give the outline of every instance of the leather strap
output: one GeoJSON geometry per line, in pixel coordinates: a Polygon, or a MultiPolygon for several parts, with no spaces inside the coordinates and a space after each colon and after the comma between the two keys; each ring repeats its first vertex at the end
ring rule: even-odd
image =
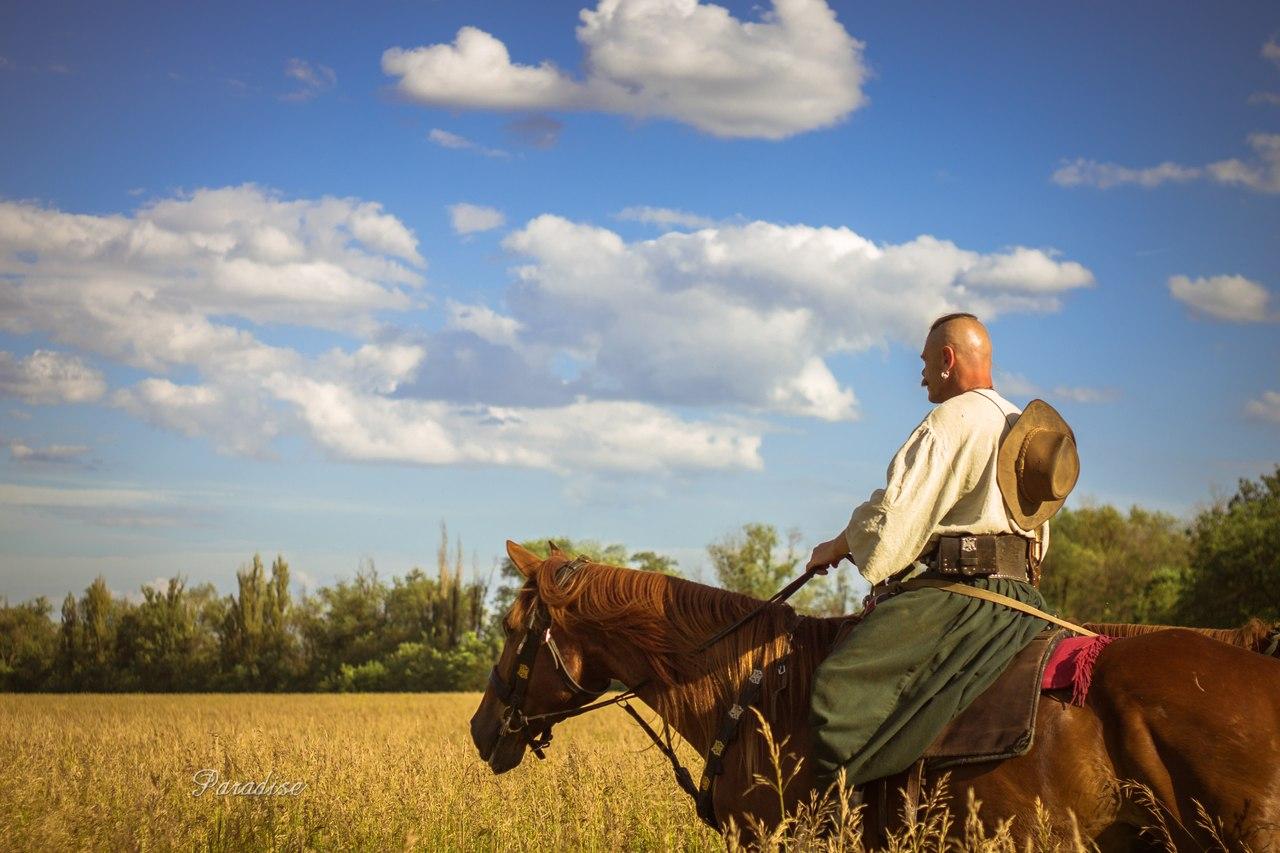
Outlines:
{"type": "Polygon", "coordinates": [[[988,590],[954,582],[926,579],[911,579],[900,583],[901,589],[909,591],[925,588],[934,588],[1003,605],[1007,607],[1036,617],[1052,623],[1083,636],[1098,636],[1097,633],[1044,612],[1033,606],[1009,597],[988,590]]]}

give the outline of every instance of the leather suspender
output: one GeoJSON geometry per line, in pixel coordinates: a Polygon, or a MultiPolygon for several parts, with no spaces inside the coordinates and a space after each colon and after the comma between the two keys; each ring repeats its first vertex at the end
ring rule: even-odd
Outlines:
{"type": "Polygon", "coordinates": [[[984,589],[965,584],[939,580],[925,579],[911,579],[901,582],[900,589],[907,591],[925,588],[934,588],[1003,605],[1007,607],[1036,617],[1052,623],[1084,636],[1098,636],[1097,633],[1042,611],[1033,606],[1009,597],[984,589]]]}

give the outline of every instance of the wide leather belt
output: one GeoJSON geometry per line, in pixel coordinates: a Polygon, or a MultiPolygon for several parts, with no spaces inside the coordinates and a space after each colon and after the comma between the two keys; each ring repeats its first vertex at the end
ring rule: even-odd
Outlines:
{"type": "Polygon", "coordinates": [[[939,537],[936,544],[921,554],[918,560],[927,566],[930,574],[951,579],[981,578],[992,577],[1029,581],[1029,553],[1034,541],[1015,534],[983,534],[979,535],[948,535],[939,537]]]}

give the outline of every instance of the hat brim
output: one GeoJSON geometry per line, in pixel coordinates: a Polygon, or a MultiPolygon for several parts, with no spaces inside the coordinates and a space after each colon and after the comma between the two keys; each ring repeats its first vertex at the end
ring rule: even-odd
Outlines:
{"type": "Polygon", "coordinates": [[[998,451],[996,477],[998,486],[1010,516],[1021,529],[1027,532],[1033,531],[1059,511],[1066,499],[1037,502],[1026,498],[1017,487],[1017,460],[1025,438],[1034,429],[1048,429],[1069,434],[1074,442],[1074,434],[1070,427],[1056,410],[1043,400],[1036,399],[1029,403],[1002,442],[998,451]]]}

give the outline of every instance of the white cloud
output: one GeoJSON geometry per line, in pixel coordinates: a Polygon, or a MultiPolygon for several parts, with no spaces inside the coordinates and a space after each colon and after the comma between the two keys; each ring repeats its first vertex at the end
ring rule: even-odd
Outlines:
{"type": "Polygon", "coordinates": [[[615,217],[621,220],[633,221],[656,226],[665,229],[673,227],[692,229],[708,228],[716,224],[715,220],[688,212],[669,208],[642,206],[632,206],[619,211],[615,217]]]}
{"type": "Polygon", "coordinates": [[[760,468],[759,435],[728,423],[687,422],[657,407],[635,402],[581,401],[558,408],[524,409],[488,406],[460,407],[433,401],[397,399],[358,394],[341,385],[303,381],[272,383],[274,393],[298,406],[316,441],[340,458],[364,461],[409,462],[431,465],[481,464],[568,470],[579,468],[653,472],[668,469],[760,468]]]}
{"type": "Polygon", "coordinates": [[[475,143],[457,134],[437,128],[433,128],[428,135],[428,140],[442,147],[458,150],[463,150],[474,147],[475,143]]]}
{"type": "Polygon", "coordinates": [[[1280,424],[1280,392],[1274,391],[1265,391],[1259,399],[1249,401],[1246,406],[1246,412],[1251,416],[1274,423],[1280,424]]]}
{"type": "Polygon", "coordinates": [[[495,208],[467,203],[458,203],[448,207],[451,219],[452,228],[456,234],[465,235],[487,231],[502,227],[506,222],[503,212],[495,208]]]}
{"type": "Polygon", "coordinates": [[[150,203],[131,216],[78,216],[23,203],[0,202],[0,329],[17,335],[46,329],[59,341],[152,371],[178,364],[217,364],[228,370],[277,366],[293,358],[290,352],[267,346],[236,325],[211,319],[312,326],[358,334],[374,329],[377,312],[405,310],[412,305],[411,294],[422,285],[422,261],[413,233],[377,204],[350,199],[287,201],[253,186],[203,190],[150,203]]]}
{"type": "Polygon", "coordinates": [[[298,58],[291,58],[285,63],[284,73],[286,77],[294,81],[300,88],[281,96],[281,100],[300,102],[312,100],[320,94],[334,87],[338,77],[332,68],[318,63],[314,64],[298,58]]]}
{"type": "Polygon", "coordinates": [[[218,385],[178,385],[166,379],[148,378],[130,388],[119,390],[112,395],[112,404],[156,426],[189,436],[210,438],[220,452],[252,456],[266,456],[268,444],[281,432],[281,417],[247,378],[229,379],[218,385]]]}
{"type": "Polygon", "coordinates": [[[1153,167],[1139,169],[1079,158],[1073,161],[1063,163],[1052,175],[1052,180],[1061,186],[1069,187],[1082,186],[1092,186],[1103,189],[1125,184],[1134,184],[1149,188],[1172,182],[1186,182],[1200,177],[1204,173],[1201,168],[1184,166],[1171,162],[1165,162],[1153,167]]]}
{"type": "Polygon", "coordinates": [[[428,134],[428,140],[441,147],[454,150],[472,150],[485,156],[502,158],[511,156],[506,150],[484,147],[471,140],[457,134],[434,127],[428,134]]]}
{"type": "Polygon", "coordinates": [[[552,107],[564,107],[584,99],[581,87],[563,75],[548,61],[537,67],[512,64],[506,45],[488,33],[468,25],[459,30],[452,45],[438,44],[411,49],[391,48],[383,53],[382,69],[385,74],[401,78],[397,86],[401,92],[416,100],[433,105],[457,108],[475,108],[533,110],[552,107]]]}
{"type": "Polygon", "coordinates": [[[1262,58],[1275,64],[1280,67],[1280,45],[1273,36],[1264,44],[1261,53],[1262,58]]]}
{"type": "Polygon", "coordinates": [[[7,483],[0,483],[0,505],[24,507],[67,508],[132,507],[166,501],[165,493],[136,489],[63,488],[55,487],[44,487],[7,483]]]}
{"type": "Polygon", "coordinates": [[[1261,285],[1240,275],[1222,275],[1192,279],[1183,275],[1176,275],[1169,278],[1167,283],[1170,293],[1174,298],[1211,317],[1232,322],[1264,322],[1276,319],[1269,309],[1270,293],[1261,285]]]}
{"type": "Polygon", "coordinates": [[[934,317],[952,310],[973,309],[989,319],[1007,311],[1054,311],[1063,292],[1092,283],[1092,275],[1078,264],[1054,260],[1050,253],[1020,247],[987,256],[926,235],[904,244],[877,245],[850,230],[755,222],[628,243],[612,231],[544,214],[508,237],[503,245],[532,261],[516,269],[518,282],[508,297],[512,315],[526,327],[521,339],[527,352],[545,351],[573,358],[581,369],[580,385],[600,394],[614,394],[657,402],[694,405],[734,404],[789,414],[844,421],[858,416],[853,391],[839,386],[824,359],[832,354],[861,351],[893,341],[916,347],[934,317]]]}
{"type": "Polygon", "coordinates": [[[679,120],[716,136],[778,139],[835,124],[865,103],[862,87],[868,74],[861,57],[862,44],[848,35],[824,0],[778,0],[759,21],[739,21],[721,6],[689,0],[600,0],[595,10],[582,9],[576,36],[583,47],[586,78],[577,81],[547,61],[535,66],[514,63],[504,42],[474,27],[462,27],[452,44],[436,44],[411,49],[391,48],[382,54],[383,73],[398,78],[398,91],[417,102],[436,107],[500,110],[586,110],[679,120]]]}
{"type": "Polygon", "coordinates": [[[1280,193],[1280,134],[1252,133],[1246,140],[1255,153],[1251,160],[1231,159],[1218,161],[1202,166],[1188,166],[1167,162],[1154,167],[1137,169],[1112,163],[1103,163],[1083,158],[1065,162],[1051,175],[1051,180],[1064,187],[1089,186],[1104,189],[1126,184],[1133,184],[1149,188],[1172,182],[1182,183],[1194,180],[1204,180],[1229,186],[1240,186],[1262,193],[1280,193]]]}
{"type": "Polygon", "coordinates": [[[1074,262],[1062,262],[1054,260],[1058,253],[1016,246],[1007,252],[981,256],[963,273],[960,280],[962,284],[982,290],[1034,293],[1054,293],[1092,282],[1094,277],[1081,264],[1074,262]]]}
{"type": "Polygon", "coordinates": [[[316,361],[313,374],[326,380],[342,382],[358,389],[383,394],[393,393],[405,382],[413,378],[427,353],[423,347],[406,343],[389,342],[378,344],[366,344],[351,353],[336,348],[329,351],[316,361]]]}
{"type": "Polygon", "coordinates": [[[78,461],[89,452],[89,447],[81,445],[51,445],[43,447],[32,447],[20,442],[10,442],[9,447],[11,459],[18,462],[45,463],[62,463],[78,461]]]}
{"type": "Polygon", "coordinates": [[[1039,386],[1023,374],[1007,371],[996,367],[993,372],[994,386],[1004,397],[1015,396],[1034,397],[1043,393],[1039,386]]]}
{"type": "MultiPolygon", "coordinates": [[[[421,260],[413,234],[375,205],[354,200],[285,201],[252,187],[200,192],[150,204],[132,216],[81,216],[19,204],[0,203],[0,328],[15,334],[43,333],[104,357],[162,374],[179,367],[197,379],[152,376],[113,393],[107,402],[164,429],[209,440],[223,453],[267,455],[276,436],[302,432],[340,458],[434,464],[509,464],[555,469],[580,465],[623,470],[759,467],[760,429],[725,422],[688,419],[638,401],[580,400],[535,409],[404,396],[424,366],[434,368],[442,345],[484,346],[507,355],[499,377],[483,362],[474,387],[485,398],[496,378],[524,382],[515,347],[521,322],[483,307],[447,303],[447,328],[421,339],[380,326],[375,313],[415,308],[409,294],[421,284],[421,260]],[[232,324],[237,317],[265,327],[284,323],[364,337],[365,343],[309,354],[260,340],[255,330],[232,324]]],[[[23,361],[4,356],[5,390],[30,401],[103,396],[101,377],[59,354],[36,354],[23,361]]]]}
{"type": "Polygon", "coordinates": [[[19,359],[11,353],[0,351],[0,395],[16,397],[30,404],[86,403],[100,399],[106,391],[106,383],[101,373],[78,358],[68,353],[44,350],[37,350],[29,356],[19,359]]]}
{"type": "Polygon", "coordinates": [[[1248,100],[1250,104],[1266,104],[1274,106],[1280,106],[1280,93],[1270,92],[1258,92],[1251,94],[1248,100]]]}
{"type": "Polygon", "coordinates": [[[1210,164],[1205,168],[1213,181],[1229,185],[1239,185],[1259,192],[1280,193],[1280,134],[1253,133],[1248,138],[1249,145],[1255,150],[1256,158],[1248,162],[1237,159],[1230,159],[1210,164]]]}
{"type": "Polygon", "coordinates": [[[1046,390],[1023,374],[1010,372],[996,367],[993,373],[995,387],[1005,397],[1047,398],[1050,402],[1063,400],[1075,403],[1090,404],[1111,403],[1121,396],[1118,389],[1081,386],[1056,385],[1050,390],[1046,390]]]}
{"type": "Polygon", "coordinates": [[[519,260],[501,310],[445,300],[443,328],[387,326],[416,307],[422,262],[413,233],[375,204],[349,199],[287,201],[249,186],[157,200],[130,216],[81,216],[19,204],[0,204],[0,329],[15,334],[37,333],[155,374],[113,393],[107,402],[166,430],[209,440],[222,452],[265,456],[278,436],[304,434],[339,459],[437,465],[510,465],[556,470],[662,471],[760,467],[761,423],[741,420],[760,412],[836,421],[858,417],[858,397],[832,374],[829,358],[899,341],[915,348],[932,318],[951,310],[972,309],[988,319],[1006,313],[1055,311],[1063,294],[1093,282],[1089,271],[1049,250],[1018,247],[982,254],[927,235],[899,244],[876,244],[850,230],[749,221],[629,243],[610,230],[544,214],[503,240],[519,260]],[[358,344],[302,351],[260,339],[281,323],[358,338],[358,344]]]}
{"type": "Polygon", "coordinates": [[[511,347],[516,345],[518,333],[522,324],[514,318],[498,314],[488,307],[480,305],[466,305],[450,300],[446,306],[449,314],[446,328],[466,331],[489,343],[511,347]]]}

